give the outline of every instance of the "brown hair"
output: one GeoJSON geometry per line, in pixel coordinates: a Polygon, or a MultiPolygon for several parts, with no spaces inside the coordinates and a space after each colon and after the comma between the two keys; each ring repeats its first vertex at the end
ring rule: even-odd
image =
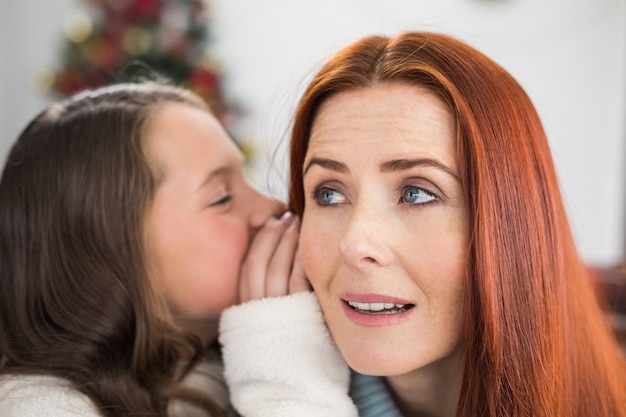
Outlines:
{"type": "Polygon", "coordinates": [[[400,83],[425,87],[447,102],[456,119],[457,155],[471,228],[465,322],[465,371],[457,415],[462,416],[516,416],[575,417],[626,416],[626,371],[623,358],[597,303],[589,276],[577,253],[564,210],[549,148],[540,120],[531,102],[521,87],[504,69],[468,45],[445,35],[413,32],[393,37],[366,37],[334,55],[313,78],[299,103],[295,117],[290,146],[290,208],[300,216],[305,209],[302,170],[312,125],[320,105],[330,96],[346,91],[367,88],[380,83],[400,83]]]}
{"type": "Polygon", "coordinates": [[[180,381],[202,355],[203,349],[198,338],[177,327],[162,307],[163,303],[150,288],[145,262],[144,215],[155,193],[156,181],[142,150],[142,137],[156,108],[168,102],[179,102],[206,109],[201,100],[186,90],[154,82],[122,84],[84,92],[47,108],[28,125],[10,151],[0,183],[0,374],[45,373],[69,379],[80,390],[89,396],[105,416],[165,416],[170,399],[182,399],[196,403],[217,416],[223,414],[210,398],[180,385],[180,381]]]}

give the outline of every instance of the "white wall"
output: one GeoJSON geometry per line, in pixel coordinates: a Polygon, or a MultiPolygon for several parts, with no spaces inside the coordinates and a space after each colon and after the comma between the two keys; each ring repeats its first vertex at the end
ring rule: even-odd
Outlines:
{"type": "MultiPolygon", "coordinates": [[[[421,29],[447,32],[467,41],[499,62],[519,80],[536,104],[549,136],[574,232],[584,258],[589,262],[608,265],[623,258],[626,244],[626,121],[626,0],[209,0],[213,10],[214,52],[224,68],[228,92],[250,110],[248,121],[240,130],[259,150],[257,179],[283,197],[285,182],[284,140],[296,100],[318,64],[336,49],[361,36],[374,33],[393,34],[402,30],[421,29]],[[271,161],[278,146],[278,160],[271,161]]],[[[28,74],[36,68],[54,65],[61,46],[60,26],[63,18],[81,4],[79,0],[0,0],[0,156],[1,160],[20,129],[47,101],[28,90],[26,82],[28,74]]]]}
{"type": "Polygon", "coordinates": [[[61,27],[63,20],[78,5],[78,0],[0,0],[0,161],[4,161],[6,153],[19,132],[33,115],[45,106],[48,100],[32,92],[28,87],[28,78],[35,70],[55,65],[60,54],[62,43],[61,27]]]}

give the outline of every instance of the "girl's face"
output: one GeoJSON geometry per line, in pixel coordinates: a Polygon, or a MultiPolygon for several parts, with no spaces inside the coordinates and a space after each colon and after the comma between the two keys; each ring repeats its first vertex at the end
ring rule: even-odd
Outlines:
{"type": "Polygon", "coordinates": [[[300,248],[305,270],[318,297],[331,332],[339,348],[351,367],[361,373],[386,376],[403,375],[416,370],[446,371],[460,368],[464,284],[468,234],[468,222],[456,159],[454,119],[448,107],[435,95],[417,87],[400,84],[384,84],[371,88],[340,93],[328,99],[321,107],[313,123],[309,146],[304,165],[305,208],[302,220],[300,248]]]}
{"type": "Polygon", "coordinates": [[[258,192],[246,180],[243,169],[244,159],[237,147],[228,137],[216,119],[206,111],[185,104],[169,103],[155,111],[144,138],[144,148],[158,183],[153,203],[146,216],[146,236],[149,269],[157,289],[164,294],[174,316],[181,324],[197,333],[208,343],[216,338],[219,315],[226,308],[237,302],[239,270],[253,233],[272,215],[278,214],[283,206],[258,192]]]}

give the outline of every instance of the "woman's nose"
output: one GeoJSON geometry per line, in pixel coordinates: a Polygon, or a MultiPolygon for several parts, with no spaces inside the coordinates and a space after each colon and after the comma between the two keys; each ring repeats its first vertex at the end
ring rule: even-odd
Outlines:
{"type": "Polygon", "coordinates": [[[338,241],[338,250],[341,257],[345,263],[359,269],[365,268],[376,265],[379,266],[386,266],[393,260],[393,252],[388,239],[393,237],[389,232],[388,216],[385,215],[384,210],[376,210],[371,207],[360,207],[355,205],[347,218],[341,234],[338,241]]]}

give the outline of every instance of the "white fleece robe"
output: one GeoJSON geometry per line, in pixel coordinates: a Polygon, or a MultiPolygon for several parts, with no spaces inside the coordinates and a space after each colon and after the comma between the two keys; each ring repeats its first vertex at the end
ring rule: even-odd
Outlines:
{"type": "Polygon", "coordinates": [[[222,314],[219,340],[222,345],[222,353],[225,370],[225,377],[231,391],[231,402],[243,417],[320,417],[324,416],[343,417],[357,417],[358,412],[348,393],[350,374],[349,368],[334,344],[324,321],[317,299],[313,293],[299,293],[282,297],[260,299],[229,308],[222,314]]]}

